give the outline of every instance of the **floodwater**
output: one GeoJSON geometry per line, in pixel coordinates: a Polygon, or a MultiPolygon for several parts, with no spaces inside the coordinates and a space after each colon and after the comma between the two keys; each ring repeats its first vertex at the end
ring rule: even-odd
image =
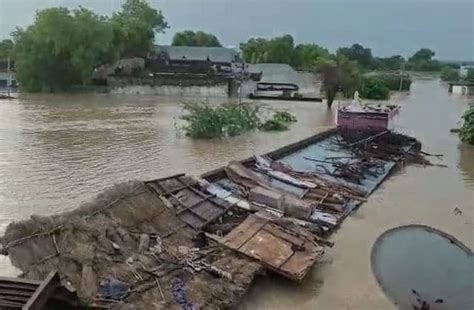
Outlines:
{"type": "MultiPolygon", "coordinates": [[[[320,103],[266,102],[264,110],[286,110],[296,115],[298,120],[289,131],[277,133],[253,133],[234,138],[205,141],[191,141],[178,129],[184,124],[178,119],[182,112],[182,103],[191,99],[144,96],[116,96],[101,94],[76,95],[30,95],[14,100],[0,102],[0,236],[11,221],[27,218],[32,214],[45,215],[72,209],[112,184],[132,179],[150,179],[181,172],[197,174],[225,164],[229,161],[268,151],[324,130],[334,122],[334,112],[320,103]]],[[[433,79],[415,81],[409,94],[397,94],[392,98],[403,106],[397,121],[401,130],[419,138],[428,152],[445,154],[442,159],[434,161],[446,164],[449,168],[410,166],[404,168],[385,182],[355,214],[346,220],[339,231],[333,236],[336,246],[328,250],[323,262],[316,266],[304,282],[298,287],[278,277],[258,280],[239,309],[395,309],[379,288],[370,268],[370,250],[377,237],[386,230],[398,225],[418,223],[432,226],[451,234],[471,248],[474,244],[474,148],[462,145],[449,129],[459,126],[458,122],[470,99],[448,94],[446,85],[433,79]],[[463,211],[461,215],[455,215],[453,211],[456,207],[463,211]]],[[[0,275],[13,275],[17,273],[4,258],[0,263],[0,275]]]]}

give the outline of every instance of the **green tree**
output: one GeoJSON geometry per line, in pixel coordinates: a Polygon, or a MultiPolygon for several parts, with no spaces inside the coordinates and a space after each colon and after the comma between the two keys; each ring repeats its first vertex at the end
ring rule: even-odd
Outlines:
{"type": "Polygon", "coordinates": [[[414,53],[415,54],[411,57],[409,59],[410,62],[423,61],[431,61],[434,56],[435,56],[435,52],[427,48],[421,48],[421,49],[414,53]]]}
{"type": "Polygon", "coordinates": [[[186,31],[178,32],[174,35],[172,43],[173,46],[195,46],[216,47],[220,47],[222,46],[218,39],[215,35],[201,31],[193,32],[195,31],[187,30],[186,31]]]}
{"type": "Polygon", "coordinates": [[[12,40],[10,39],[6,39],[1,41],[0,42],[0,60],[7,60],[9,56],[10,57],[13,57],[13,52],[14,44],[12,40]]]}
{"type": "Polygon", "coordinates": [[[383,80],[372,77],[368,77],[364,79],[360,88],[360,93],[361,97],[368,99],[379,100],[385,100],[389,98],[390,92],[389,88],[383,80]]]}
{"type": "Polygon", "coordinates": [[[88,84],[96,66],[114,61],[120,56],[142,56],[147,54],[152,45],[155,31],[161,31],[167,26],[161,13],[149,7],[145,2],[137,0],[127,0],[123,6],[123,11],[115,14],[111,19],[97,15],[89,10],[82,8],[71,10],[64,8],[55,8],[47,9],[37,12],[34,23],[26,29],[18,29],[14,34],[17,78],[21,87],[27,91],[55,91],[66,90],[76,84],[88,84]]]}
{"type": "Polygon", "coordinates": [[[285,35],[281,37],[276,37],[270,40],[259,38],[252,38],[246,43],[242,43],[240,46],[244,60],[250,63],[281,63],[292,64],[294,61],[294,41],[291,35],[285,35]]]}
{"type": "Polygon", "coordinates": [[[323,48],[316,44],[300,44],[295,47],[293,61],[292,65],[296,68],[304,70],[314,70],[318,64],[327,60],[331,59],[331,55],[327,49],[323,48]]]}
{"type": "Polygon", "coordinates": [[[380,58],[378,57],[373,59],[371,67],[372,69],[381,70],[400,70],[405,60],[402,56],[398,55],[395,55],[390,57],[380,58]]]}
{"type": "Polygon", "coordinates": [[[336,53],[336,55],[343,55],[349,59],[349,60],[356,61],[362,66],[367,69],[371,64],[373,60],[373,58],[372,53],[370,48],[366,48],[361,45],[356,43],[357,44],[354,44],[350,47],[339,48],[336,53]]]}
{"type": "Polygon", "coordinates": [[[360,84],[361,75],[357,68],[357,64],[353,61],[351,61],[346,57],[340,54],[335,61],[329,61],[320,65],[318,72],[321,74],[323,87],[326,97],[328,106],[331,107],[336,95],[340,91],[346,97],[351,97],[360,84]]]}
{"type": "Polygon", "coordinates": [[[407,69],[417,71],[437,71],[441,70],[441,63],[433,58],[435,56],[435,52],[431,50],[426,48],[422,48],[416,52],[413,56],[409,58],[409,61],[407,65],[407,69]]]}
{"type": "Polygon", "coordinates": [[[240,48],[242,52],[242,56],[244,60],[248,63],[258,63],[265,62],[265,55],[268,49],[269,42],[267,39],[259,38],[250,38],[247,43],[241,43],[240,48]]]}
{"type": "Polygon", "coordinates": [[[471,68],[467,70],[466,80],[473,81],[474,81],[474,69],[472,68],[471,68]]]}
{"type": "Polygon", "coordinates": [[[113,14],[111,21],[114,26],[115,37],[114,44],[119,49],[121,57],[145,57],[152,48],[156,33],[163,33],[169,27],[161,11],[158,11],[152,8],[143,0],[126,0],[122,7],[122,11],[113,14]]]}
{"type": "Polygon", "coordinates": [[[459,70],[453,68],[449,66],[443,66],[443,67],[441,70],[441,79],[445,81],[458,81],[460,77],[459,70]]]}

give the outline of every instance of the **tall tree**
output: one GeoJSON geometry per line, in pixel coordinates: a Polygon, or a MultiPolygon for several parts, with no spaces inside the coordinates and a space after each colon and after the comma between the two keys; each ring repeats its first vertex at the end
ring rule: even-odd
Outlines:
{"type": "Polygon", "coordinates": [[[292,35],[285,35],[281,37],[276,37],[270,40],[262,38],[252,38],[246,43],[242,43],[240,46],[245,61],[251,63],[283,63],[290,64],[293,62],[294,52],[294,41],[292,35]]]}
{"type": "Polygon", "coordinates": [[[362,66],[364,67],[368,67],[372,64],[373,58],[372,53],[370,48],[365,48],[361,45],[356,43],[351,46],[352,47],[339,48],[336,53],[338,55],[343,55],[349,59],[349,60],[356,61],[362,66]]]}
{"type": "Polygon", "coordinates": [[[163,33],[169,27],[161,11],[158,11],[152,8],[143,0],[126,0],[123,5],[121,11],[113,15],[111,20],[114,26],[115,36],[115,45],[120,47],[120,53],[122,57],[134,57],[138,56],[145,57],[152,48],[156,33],[163,33]]]}
{"type": "Polygon", "coordinates": [[[331,55],[327,49],[323,48],[316,44],[298,44],[295,49],[292,65],[296,68],[306,70],[312,70],[316,68],[318,64],[327,60],[331,59],[331,55]]]}
{"type": "Polygon", "coordinates": [[[156,31],[163,31],[167,25],[161,13],[149,7],[143,0],[128,0],[124,3],[122,12],[117,13],[110,19],[98,15],[86,9],[69,10],[65,8],[55,8],[47,9],[37,12],[34,23],[26,29],[18,29],[14,34],[17,76],[20,86],[27,91],[56,91],[68,89],[75,84],[88,84],[95,68],[99,65],[112,62],[122,56],[146,56],[152,46],[156,31]]]}
{"type": "Polygon", "coordinates": [[[353,61],[351,61],[346,57],[340,54],[335,61],[329,61],[320,65],[318,72],[321,74],[323,82],[323,88],[325,92],[328,106],[331,107],[337,93],[340,92],[346,97],[351,97],[360,83],[360,74],[357,69],[357,64],[353,61]]]}
{"type": "Polygon", "coordinates": [[[434,56],[435,56],[435,52],[430,49],[426,48],[421,48],[421,49],[416,52],[415,52],[413,56],[409,58],[409,61],[414,62],[422,60],[427,61],[431,61],[434,56]]]}
{"type": "Polygon", "coordinates": [[[194,32],[190,30],[186,30],[181,32],[178,32],[174,35],[172,43],[173,46],[194,46],[215,47],[220,47],[222,46],[218,39],[215,35],[201,31],[194,32]]]}
{"type": "Polygon", "coordinates": [[[0,60],[7,60],[8,58],[13,56],[13,52],[14,44],[12,40],[10,39],[7,39],[0,41],[0,60]]]}

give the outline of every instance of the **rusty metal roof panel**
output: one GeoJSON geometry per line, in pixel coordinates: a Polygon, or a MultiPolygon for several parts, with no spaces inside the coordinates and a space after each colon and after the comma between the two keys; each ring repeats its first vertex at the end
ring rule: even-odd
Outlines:
{"type": "Polygon", "coordinates": [[[228,247],[246,255],[259,261],[267,268],[285,277],[295,281],[301,281],[315,262],[323,253],[323,248],[319,246],[312,240],[307,237],[299,235],[267,220],[251,214],[248,218],[222,239],[221,243],[228,247]]]}
{"type": "Polygon", "coordinates": [[[206,194],[196,187],[196,183],[193,179],[182,174],[178,174],[170,177],[144,182],[158,195],[167,198],[175,208],[178,218],[196,230],[199,230],[226,212],[232,205],[212,195],[206,194]]]}

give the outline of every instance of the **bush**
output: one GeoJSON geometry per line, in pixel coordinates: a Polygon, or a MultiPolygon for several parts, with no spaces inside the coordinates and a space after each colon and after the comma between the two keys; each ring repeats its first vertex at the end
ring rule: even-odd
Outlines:
{"type": "Polygon", "coordinates": [[[441,71],[441,79],[445,81],[458,81],[460,77],[459,70],[457,70],[449,66],[444,66],[441,71]]]}
{"type": "Polygon", "coordinates": [[[207,139],[224,136],[235,136],[245,132],[257,129],[265,131],[282,131],[288,129],[287,123],[297,121],[295,116],[287,112],[275,112],[270,120],[263,122],[259,116],[258,108],[246,105],[224,105],[215,107],[202,104],[200,105],[188,105],[184,107],[190,114],[181,117],[189,123],[184,128],[187,136],[198,139],[207,139]]]}
{"type": "Polygon", "coordinates": [[[189,105],[184,108],[190,113],[186,118],[188,125],[184,128],[187,135],[193,138],[198,138],[207,139],[222,136],[233,136],[241,134],[243,132],[257,129],[261,123],[258,114],[258,108],[245,105],[226,105],[215,107],[204,105],[189,105]]]}
{"type": "Polygon", "coordinates": [[[260,130],[267,131],[284,131],[289,129],[289,128],[284,122],[276,120],[275,118],[268,120],[265,122],[260,126],[260,130]]]}
{"type": "Polygon", "coordinates": [[[274,120],[282,122],[295,122],[297,121],[296,117],[288,112],[276,112],[273,117],[274,120]]]}
{"type": "Polygon", "coordinates": [[[463,118],[463,125],[461,128],[459,133],[461,140],[465,142],[470,144],[474,144],[474,107],[466,111],[462,118],[463,118]]]}
{"type": "Polygon", "coordinates": [[[368,99],[381,100],[385,100],[389,99],[390,95],[390,90],[385,82],[376,78],[370,77],[363,80],[361,89],[360,94],[362,98],[368,99]]]}

